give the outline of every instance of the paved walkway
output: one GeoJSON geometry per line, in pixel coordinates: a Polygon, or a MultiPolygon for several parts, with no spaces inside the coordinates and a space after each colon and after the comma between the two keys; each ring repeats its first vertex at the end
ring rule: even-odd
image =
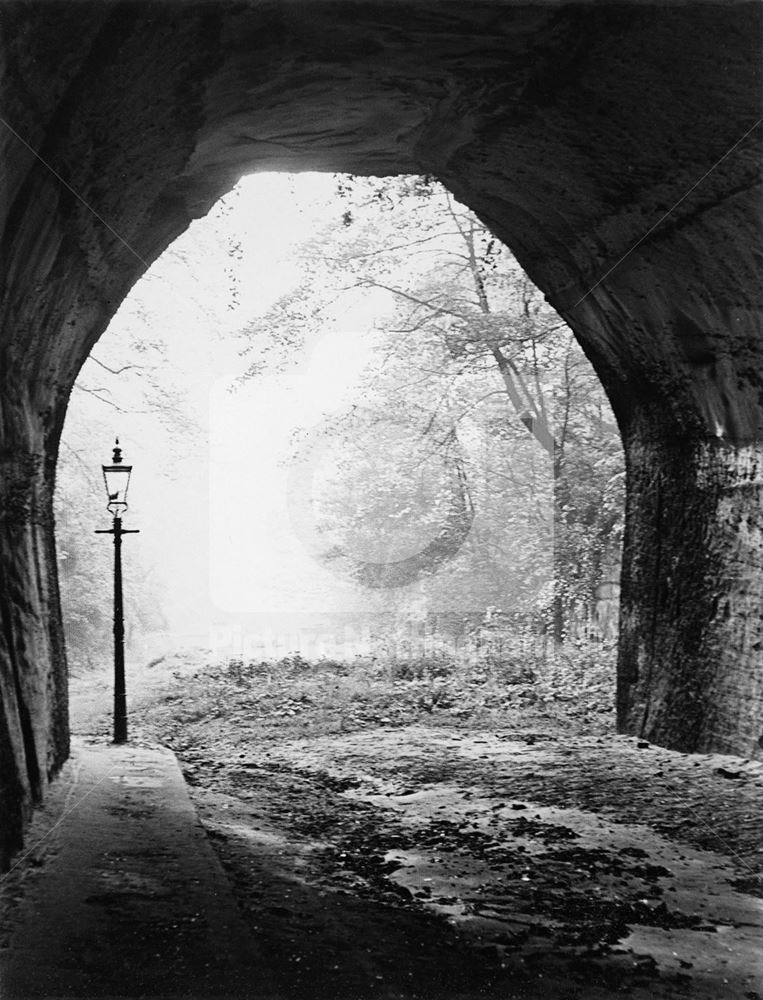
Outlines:
{"type": "Polygon", "coordinates": [[[79,742],[27,837],[27,852],[0,884],[0,996],[5,1000],[40,1000],[44,998],[193,998],[198,997],[273,998],[224,873],[197,818],[175,758],[168,750],[79,742]]]}

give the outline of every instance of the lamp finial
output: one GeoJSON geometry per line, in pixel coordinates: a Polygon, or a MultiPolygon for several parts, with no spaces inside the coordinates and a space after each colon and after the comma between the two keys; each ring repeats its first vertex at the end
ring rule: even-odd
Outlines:
{"type": "Polygon", "coordinates": [[[115,440],[115,446],[113,450],[113,464],[120,464],[122,461],[122,451],[119,445],[119,441],[118,436],[115,440]]]}

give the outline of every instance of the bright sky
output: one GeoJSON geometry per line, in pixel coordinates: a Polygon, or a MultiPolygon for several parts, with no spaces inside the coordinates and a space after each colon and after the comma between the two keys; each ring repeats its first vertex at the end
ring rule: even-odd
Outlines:
{"type": "MultiPolygon", "coordinates": [[[[334,608],[338,591],[351,604],[356,590],[317,564],[295,536],[289,516],[288,456],[292,453],[292,433],[299,428],[309,428],[345,405],[371,356],[369,332],[386,296],[363,294],[344,304],[340,312],[283,374],[258,378],[230,393],[229,387],[241,370],[241,364],[221,376],[210,388],[210,584],[212,600],[221,612],[319,611],[334,608]]],[[[292,178],[281,175],[262,175],[244,179],[235,198],[236,218],[247,227],[241,234],[248,276],[254,274],[240,310],[251,315],[263,311],[298,278],[289,250],[325,220],[329,211],[338,218],[333,177],[311,174],[292,178]]]]}

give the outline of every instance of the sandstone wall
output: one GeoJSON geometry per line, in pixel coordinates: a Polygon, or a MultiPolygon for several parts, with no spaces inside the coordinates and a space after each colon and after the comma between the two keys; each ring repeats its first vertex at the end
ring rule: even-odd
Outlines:
{"type": "Polygon", "coordinates": [[[0,18],[3,98],[0,128],[0,472],[0,854],[18,845],[22,820],[67,752],[66,676],[56,584],[50,501],[58,440],[70,388],[82,362],[134,281],[176,236],[247,171],[319,169],[368,173],[427,172],[437,175],[504,240],[576,332],[606,386],[624,434],[630,472],[620,693],[620,724],[675,746],[752,750],[760,727],[760,641],[745,621],[758,601],[757,451],[761,436],[760,219],[760,9],[756,4],[594,5],[388,0],[266,0],[258,3],[56,2],[4,3],[0,18]],[[683,467],[683,482],[702,502],[682,504],[674,469],[683,467]],[[701,643],[691,595],[703,593],[701,643]],[[681,705],[692,704],[690,724],[682,724],[681,705]],[[658,560],[656,542],[670,525],[658,560]]]}

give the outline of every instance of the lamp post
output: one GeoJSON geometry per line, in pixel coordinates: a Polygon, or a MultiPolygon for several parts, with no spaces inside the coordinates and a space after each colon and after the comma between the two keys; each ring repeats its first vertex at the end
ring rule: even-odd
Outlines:
{"type": "Polygon", "coordinates": [[[122,515],[127,509],[127,496],[132,466],[123,464],[122,454],[117,437],[113,451],[112,464],[102,466],[108,501],[107,507],[113,518],[112,529],[97,529],[95,533],[113,534],[114,540],[114,607],[113,624],[114,646],[114,744],[127,742],[127,712],[124,655],[124,625],[122,587],[121,541],[123,534],[138,533],[138,529],[122,529],[122,515]]]}

